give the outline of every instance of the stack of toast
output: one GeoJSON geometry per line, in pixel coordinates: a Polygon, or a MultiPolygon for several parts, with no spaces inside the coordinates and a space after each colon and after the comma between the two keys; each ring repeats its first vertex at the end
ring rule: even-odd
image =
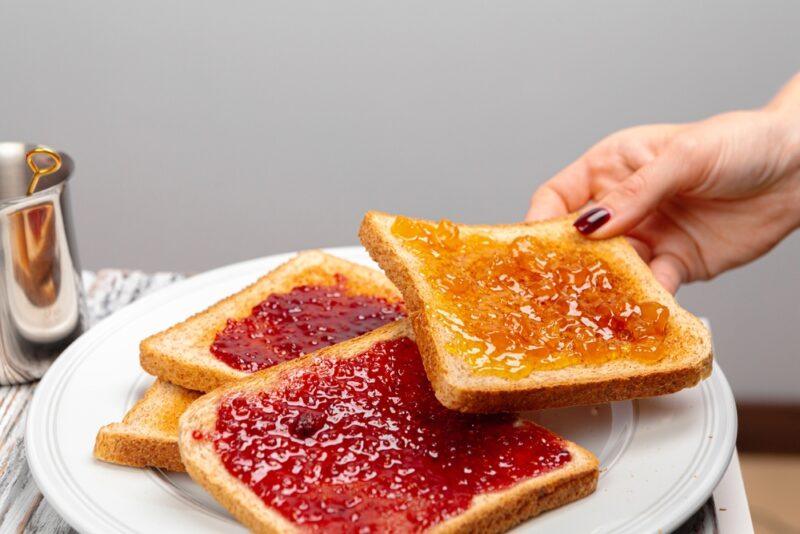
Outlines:
{"type": "Polygon", "coordinates": [[[247,377],[248,373],[229,367],[216,358],[209,350],[216,333],[224,328],[229,320],[246,317],[254,307],[273,294],[284,294],[299,286],[333,286],[338,275],[347,278],[347,290],[354,294],[372,296],[397,303],[403,299],[397,290],[381,273],[318,251],[308,251],[301,254],[262,277],[251,285],[188,319],[142,341],[140,347],[140,361],[143,369],[158,378],[123,418],[122,422],[109,424],[99,430],[93,454],[100,460],[137,467],[157,467],[177,471],[184,471],[178,448],[178,421],[191,403],[202,395],[224,384],[247,377]]]}
{"type": "Polygon", "coordinates": [[[538,514],[593,493],[598,479],[598,462],[592,453],[516,415],[522,411],[572,405],[584,405],[671,393],[693,385],[711,373],[711,336],[699,320],[678,306],[624,239],[588,241],[575,232],[568,218],[533,224],[471,226],[415,220],[370,211],[362,223],[360,239],[385,274],[317,251],[302,253],[249,286],[192,317],[142,341],[139,361],[157,380],[121,421],[99,429],[93,454],[100,460],[130,466],[185,470],[246,526],[256,532],[336,531],[453,531],[500,532],[538,514]]]}

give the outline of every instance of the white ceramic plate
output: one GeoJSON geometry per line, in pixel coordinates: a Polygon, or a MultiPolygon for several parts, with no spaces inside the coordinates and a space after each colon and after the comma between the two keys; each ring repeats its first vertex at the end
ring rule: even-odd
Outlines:
{"type": "MultiPolygon", "coordinates": [[[[105,424],[119,420],[153,380],[138,367],[138,343],[142,338],[181,320],[245,286],[293,255],[284,254],[233,265],[190,278],[143,298],[106,319],[71,345],[51,368],[37,388],[28,416],[26,439],[28,459],[33,474],[44,496],[71,525],[81,532],[102,534],[117,533],[245,531],[187,475],[110,465],[92,459],[92,450],[97,430],[105,424]]],[[[733,396],[721,370],[716,366],[712,377],[693,389],[659,398],[597,406],[543,411],[530,416],[544,425],[593,451],[599,457],[602,469],[597,491],[590,497],[545,514],[518,527],[516,532],[669,532],[702,506],[723,474],[732,455],[737,425],[733,396]]],[[[361,247],[330,249],[334,254],[359,263],[374,265],[361,247]]]]}

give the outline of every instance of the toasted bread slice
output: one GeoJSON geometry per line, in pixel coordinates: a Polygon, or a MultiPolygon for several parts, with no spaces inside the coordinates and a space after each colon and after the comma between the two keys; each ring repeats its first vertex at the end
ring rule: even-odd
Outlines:
{"type": "Polygon", "coordinates": [[[94,451],[94,455],[97,459],[118,464],[137,467],[159,467],[174,471],[185,471],[178,448],[178,425],[180,417],[193,401],[200,397],[202,393],[185,389],[162,380],[156,380],[139,400],[124,417],[122,422],[109,424],[101,428],[97,435],[94,451]]]}
{"type": "Polygon", "coordinates": [[[140,363],[145,371],[172,383],[195,391],[210,391],[227,382],[247,377],[249,373],[233,368],[216,358],[210,351],[215,335],[226,326],[227,321],[248,316],[253,308],[272,294],[288,292],[301,285],[336,285],[336,275],[342,275],[347,279],[346,290],[349,294],[381,297],[395,303],[402,298],[395,287],[379,272],[318,251],[309,251],[300,254],[261,278],[253,284],[190,318],[142,341],[140,347],[140,363]]]}
{"type": "Polygon", "coordinates": [[[627,358],[613,359],[601,365],[575,365],[560,369],[533,372],[524,378],[509,378],[475,374],[462,356],[451,354],[446,348],[454,333],[442,324],[433,304],[434,294],[430,281],[424,276],[418,258],[390,231],[397,216],[369,211],[361,224],[360,237],[365,247],[403,294],[416,334],[427,372],[439,400],[448,408],[468,412],[513,412],[534,409],[590,404],[667,394],[694,385],[710,374],[712,366],[712,346],[709,332],[702,322],[678,305],[672,296],[655,279],[647,266],[623,237],[599,241],[585,239],[573,229],[571,216],[541,223],[486,226],[456,225],[461,235],[488,235],[499,242],[510,242],[521,236],[540,238],[549,246],[577,251],[603,260],[633,293],[632,297],[639,301],[655,301],[668,308],[670,313],[666,336],[661,346],[665,357],[656,363],[644,363],[627,358]]]}
{"type": "MultiPolygon", "coordinates": [[[[413,339],[414,333],[408,320],[401,320],[384,326],[366,335],[323,349],[312,354],[262,371],[243,381],[220,388],[204,396],[190,407],[181,418],[179,443],[182,458],[190,476],[207,490],[240,521],[255,532],[283,533],[305,531],[275,508],[268,506],[240,479],[229,473],[215,448],[212,437],[217,429],[218,409],[227,397],[257,394],[292,385],[304,373],[314,373],[332,360],[345,360],[362,355],[378,343],[405,338],[413,339]]],[[[562,447],[569,451],[571,457],[568,462],[539,475],[521,479],[511,486],[498,491],[475,495],[467,508],[431,527],[431,532],[501,532],[530,517],[588,495],[595,490],[598,474],[598,463],[593,454],[573,443],[563,440],[562,447]]],[[[342,492],[349,498],[348,488],[366,483],[365,491],[370,492],[370,482],[354,482],[350,480],[334,489],[321,490],[323,495],[342,492]]],[[[334,409],[329,418],[349,417],[346,410],[334,409]]],[[[340,450],[336,453],[351,457],[353,452],[369,455],[366,451],[340,450]]],[[[357,428],[361,423],[345,419],[345,428],[357,428]]],[[[393,524],[399,532],[409,530],[407,525],[393,524]]],[[[425,484],[422,479],[414,477],[414,484],[425,484]]],[[[354,402],[349,394],[347,403],[354,402]]],[[[339,465],[340,459],[330,459],[339,465]]],[[[396,443],[389,437],[387,443],[396,443]]]]}

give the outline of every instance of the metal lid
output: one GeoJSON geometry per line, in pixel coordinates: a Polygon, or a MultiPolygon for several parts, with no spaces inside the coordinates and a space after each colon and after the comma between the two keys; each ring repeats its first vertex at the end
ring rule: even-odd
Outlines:
{"type": "MultiPolygon", "coordinates": [[[[0,142],[0,204],[26,197],[27,192],[31,181],[32,171],[28,164],[26,157],[28,153],[38,148],[52,151],[58,154],[62,160],[59,169],[49,174],[42,175],[36,187],[37,194],[49,188],[64,183],[70,176],[74,168],[73,160],[64,152],[57,151],[44,145],[15,142],[0,142]]],[[[44,160],[39,165],[43,168],[48,167],[47,156],[43,154],[44,160]]]]}

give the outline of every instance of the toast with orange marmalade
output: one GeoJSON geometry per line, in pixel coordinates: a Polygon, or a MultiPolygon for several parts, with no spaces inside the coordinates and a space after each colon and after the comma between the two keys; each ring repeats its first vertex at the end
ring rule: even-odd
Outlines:
{"type": "Polygon", "coordinates": [[[584,239],[572,226],[572,216],[534,224],[471,226],[442,221],[438,223],[370,211],[364,218],[359,234],[364,245],[404,296],[428,376],[440,401],[447,407],[466,412],[500,412],[597,403],[670,393],[693,385],[710,374],[712,361],[710,333],[698,319],[680,307],[653,277],[651,272],[623,237],[600,241],[584,239]]]}

